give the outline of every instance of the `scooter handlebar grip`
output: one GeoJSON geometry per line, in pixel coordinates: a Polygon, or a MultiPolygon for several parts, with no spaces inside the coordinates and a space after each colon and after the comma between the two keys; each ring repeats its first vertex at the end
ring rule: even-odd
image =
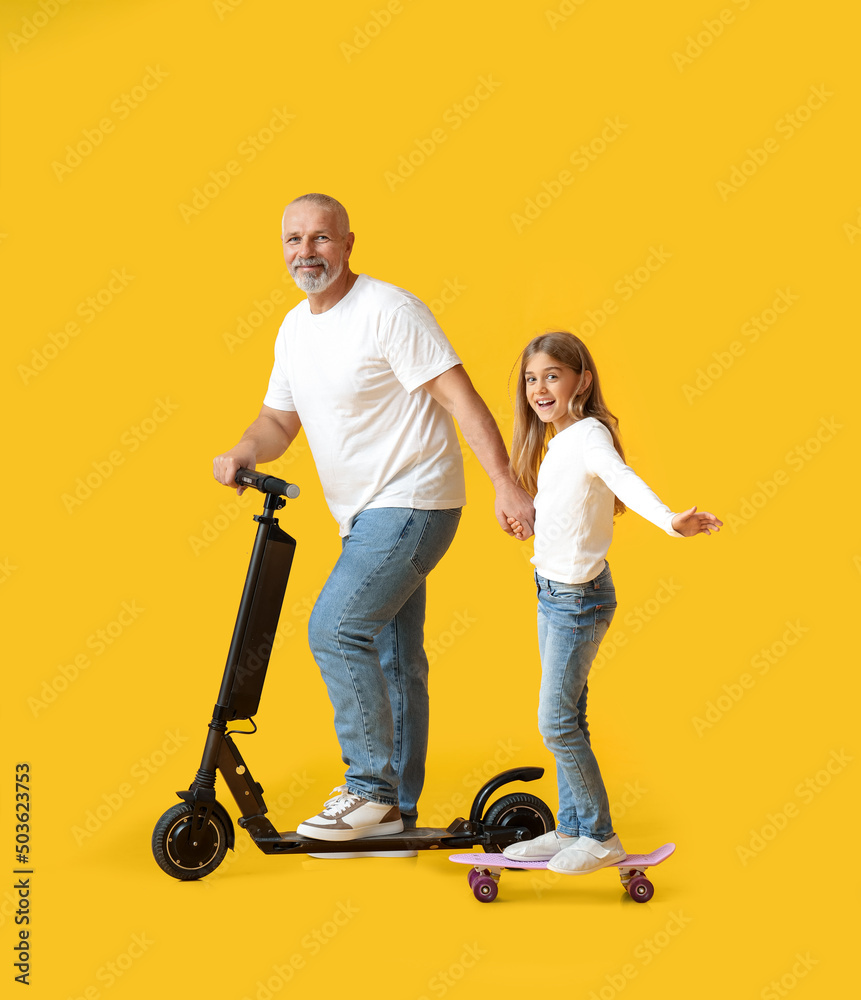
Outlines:
{"type": "Polygon", "coordinates": [[[260,472],[243,468],[239,468],[234,479],[238,485],[251,487],[263,493],[281,495],[292,499],[298,497],[300,490],[297,485],[289,483],[282,479],[260,472]]]}

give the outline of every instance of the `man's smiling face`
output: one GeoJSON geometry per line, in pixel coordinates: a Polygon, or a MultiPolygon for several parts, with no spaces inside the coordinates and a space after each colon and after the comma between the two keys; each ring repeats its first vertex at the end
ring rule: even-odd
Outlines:
{"type": "Polygon", "coordinates": [[[285,209],[282,224],[282,237],[284,258],[291,275],[299,288],[307,294],[324,292],[341,274],[352,250],[353,240],[352,234],[342,231],[343,225],[336,211],[306,200],[293,203],[285,209]]]}

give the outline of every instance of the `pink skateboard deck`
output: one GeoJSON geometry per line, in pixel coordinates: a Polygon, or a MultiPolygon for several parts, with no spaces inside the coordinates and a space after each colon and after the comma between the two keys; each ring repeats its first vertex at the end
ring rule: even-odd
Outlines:
{"type": "MultiPolygon", "coordinates": [[[[473,853],[451,854],[448,859],[453,862],[472,866],[472,870],[468,872],[469,883],[476,898],[483,902],[492,902],[498,894],[498,882],[503,869],[540,870],[547,869],[548,862],[510,859],[501,854],[473,853]]],[[[652,898],[654,891],[653,885],[643,874],[644,870],[662,863],[674,853],[676,847],[675,843],[668,843],[648,854],[631,854],[607,867],[619,868],[622,883],[631,898],[638,902],[645,902],[652,898]]]]}

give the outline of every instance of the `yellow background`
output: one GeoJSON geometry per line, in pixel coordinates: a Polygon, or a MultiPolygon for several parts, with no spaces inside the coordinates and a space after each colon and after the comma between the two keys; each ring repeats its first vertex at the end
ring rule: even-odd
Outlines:
{"type": "MultiPolygon", "coordinates": [[[[861,587],[861,535],[855,522],[859,228],[858,19],[842,2],[588,0],[474,5],[438,0],[282,4],[269,0],[5,3],[2,7],[3,230],[6,465],[0,598],[4,616],[1,897],[3,978],[13,984],[14,764],[29,760],[33,782],[32,998],[150,997],[160,990],[262,1000],[281,994],[416,998],[555,989],[577,998],[840,996],[853,985],[857,658],[852,623],[861,587]],[[254,497],[237,498],[211,481],[210,457],[230,447],[260,407],[281,315],[301,299],[280,260],[279,217],[286,200],[312,189],[333,194],[350,208],[357,269],[407,288],[431,304],[509,440],[508,375],[524,342],[547,327],[582,329],[608,299],[618,308],[589,337],[632,464],[676,511],[696,502],[729,522],[718,537],[675,542],[632,513],[619,521],[611,561],[621,603],[592,684],[592,731],[624,845],[642,851],[674,839],[678,854],[654,873],[655,900],[641,907],[622,896],[614,872],[556,882],[508,874],[492,907],[473,900],[462,869],[429,852],[412,861],[330,862],[263,856],[238,829],[236,854],[205,882],[181,885],[158,871],[149,852],[152,825],[194,776],[224,660],[253,531],[254,497]],[[782,291],[793,304],[767,313],[782,291]],[[587,170],[571,161],[587,145],[587,170]]],[[[431,578],[432,734],[422,820],[445,822],[466,808],[483,775],[514,764],[550,764],[535,727],[538,675],[529,551],[497,530],[482,470],[468,458],[469,504],[453,549],[431,578]]],[[[325,693],[305,644],[307,612],[339,549],[304,440],[273,469],[302,486],[281,521],[300,544],[255,737],[239,743],[281,830],[314,813],[342,773],[325,693]]],[[[531,787],[556,807],[551,774],[531,787]]]]}

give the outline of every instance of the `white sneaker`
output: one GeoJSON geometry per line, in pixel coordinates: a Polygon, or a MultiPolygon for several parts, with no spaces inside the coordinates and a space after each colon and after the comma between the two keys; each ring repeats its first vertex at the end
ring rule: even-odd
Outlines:
{"type": "Polygon", "coordinates": [[[574,875],[589,874],[602,868],[611,866],[628,856],[616,834],[609,841],[601,842],[588,837],[581,837],[573,841],[571,846],[565,847],[548,862],[548,869],[561,874],[574,875]]]}
{"type": "Polygon", "coordinates": [[[526,861],[547,861],[566,848],[567,845],[576,843],[578,838],[568,838],[560,837],[556,831],[551,831],[530,840],[516,843],[504,848],[503,852],[504,856],[513,860],[526,861]]]}
{"type": "Polygon", "coordinates": [[[336,794],[326,802],[320,813],[298,825],[296,832],[302,836],[329,841],[345,841],[358,839],[367,836],[380,836],[402,832],[404,828],[398,806],[377,803],[351,793],[342,786],[333,790],[336,794]]]}

